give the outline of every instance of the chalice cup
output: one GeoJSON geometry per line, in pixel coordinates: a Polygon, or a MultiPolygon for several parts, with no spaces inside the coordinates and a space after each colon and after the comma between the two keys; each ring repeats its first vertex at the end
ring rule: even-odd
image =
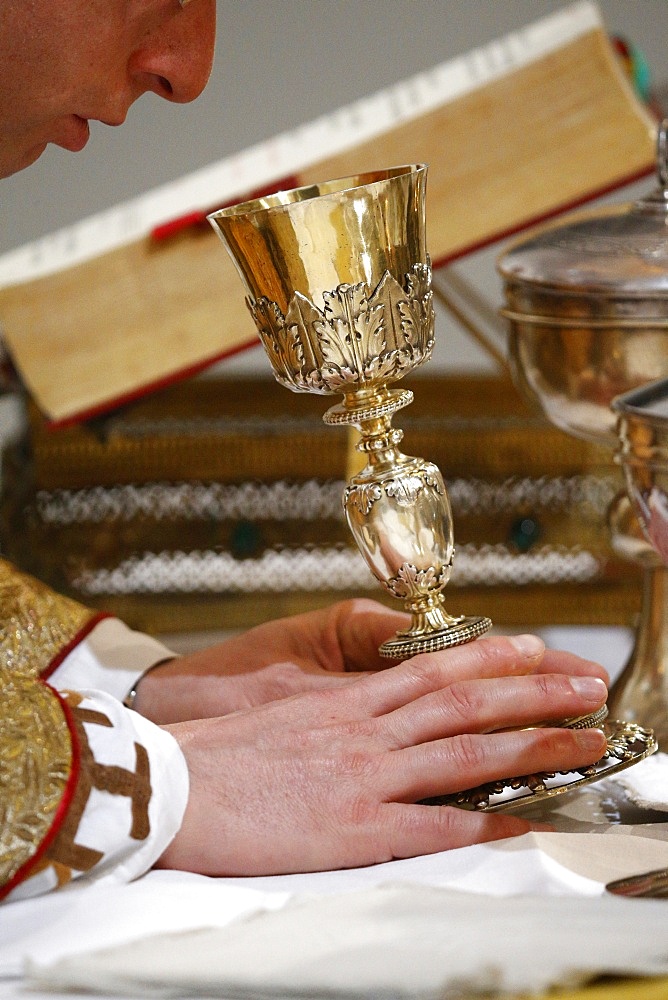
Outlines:
{"type": "Polygon", "coordinates": [[[452,615],[444,607],[443,592],[453,569],[454,546],[452,514],[443,479],[437,465],[398,450],[404,432],[392,426],[392,414],[413,402],[413,392],[393,385],[430,357],[434,341],[434,315],[425,219],[426,165],[405,165],[283,191],[211,213],[209,220],[230,254],[247,291],[247,303],[278,382],[295,392],[342,395],[342,400],[328,409],[323,418],[328,425],[353,426],[360,432],[357,447],[367,461],[363,469],[349,478],[342,498],[347,521],[358,548],[376,579],[412,614],[409,625],[380,646],[381,655],[398,659],[471,641],[492,627],[488,617],[452,615]]]}

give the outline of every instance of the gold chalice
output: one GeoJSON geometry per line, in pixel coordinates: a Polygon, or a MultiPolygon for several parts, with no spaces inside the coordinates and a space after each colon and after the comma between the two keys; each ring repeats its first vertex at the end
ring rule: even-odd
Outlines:
{"type": "MultiPolygon", "coordinates": [[[[277,380],[292,391],[343,395],[323,416],[327,424],[357,427],[360,449],[367,465],[348,480],[343,499],[348,524],[367,565],[386,590],[404,603],[411,616],[410,625],[380,646],[382,655],[398,659],[471,641],[488,630],[492,622],[485,616],[453,616],[444,609],[443,592],[451,572],[454,554],[452,515],[442,475],[433,463],[401,453],[402,431],[391,427],[392,414],[411,403],[413,392],[393,385],[431,356],[434,333],[430,262],[425,244],[425,165],[407,165],[281,192],[212,213],[208,218],[228,250],[248,292],[247,302],[277,380]]],[[[521,802],[549,797],[632,764],[657,748],[650,734],[616,727],[609,734],[608,753],[597,765],[563,775],[536,774],[510,778],[435,800],[485,810],[513,807],[521,802]]],[[[602,724],[605,712],[561,723],[578,727],[602,724]]]]}
{"type": "MultiPolygon", "coordinates": [[[[502,312],[509,324],[509,351],[517,382],[526,396],[537,403],[549,421],[566,432],[613,449],[617,446],[616,415],[611,406],[614,398],[668,374],[668,168],[665,122],[658,133],[658,190],[634,203],[577,215],[562,225],[544,227],[529,237],[516,241],[501,256],[497,264],[505,286],[506,304],[502,312]]],[[[634,650],[608,701],[610,714],[654,729],[660,741],[668,736],[668,569],[644,537],[624,489],[609,507],[611,542],[618,554],[638,562],[643,567],[643,597],[634,650]]]]}
{"type": "Polygon", "coordinates": [[[380,646],[382,656],[401,658],[470,641],[490,629],[490,618],[451,615],[445,610],[442,593],[452,572],[454,549],[452,514],[441,472],[433,463],[403,454],[398,447],[404,432],[391,426],[393,413],[413,402],[412,391],[391,386],[430,357],[434,335],[431,272],[425,233],[426,166],[408,165],[307,186],[264,197],[212,213],[209,219],[232,257],[248,293],[247,302],[278,382],[294,391],[343,395],[342,401],[330,407],[323,417],[327,424],[356,426],[360,436],[357,448],[366,458],[366,466],[348,481],[343,500],[347,522],[368,567],[388,592],[402,601],[411,615],[410,626],[380,646]]]}

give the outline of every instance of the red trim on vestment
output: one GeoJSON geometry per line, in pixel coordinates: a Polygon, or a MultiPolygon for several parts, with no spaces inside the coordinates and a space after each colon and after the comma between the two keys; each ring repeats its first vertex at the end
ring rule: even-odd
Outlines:
{"type": "Polygon", "coordinates": [[[79,643],[83,641],[86,637],[100,621],[114,616],[107,612],[98,612],[92,616],[90,620],[82,627],[70,642],[65,645],[53,659],[49,665],[40,674],[40,679],[45,680],[51,676],[69,654],[79,643]]]}
{"type": "Polygon", "coordinates": [[[72,754],[70,774],[50,828],[33,856],[22,865],[6,885],[0,888],[0,902],[17,886],[28,878],[31,871],[42,858],[57,835],[68,813],[79,779],[81,764],[81,750],[71,710],[64,699],[57,690],[40,678],[36,678],[37,683],[43,683],[59,701],[69,731],[72,754]]]}

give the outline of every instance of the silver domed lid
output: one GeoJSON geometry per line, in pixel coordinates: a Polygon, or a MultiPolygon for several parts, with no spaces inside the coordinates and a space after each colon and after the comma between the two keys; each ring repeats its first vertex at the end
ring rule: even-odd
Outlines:
{"type": "Polygon", "coordinates": [[[579,214],[560,224],[550,224],[531,235],[513,242],[496,263],[505,283],[532,286],[537,293],[577,295],[620,299],[668,299],[668,118],[658,128],[657,153],[657,170],[659,185],[651,194],[633,203],[579,214]]]}

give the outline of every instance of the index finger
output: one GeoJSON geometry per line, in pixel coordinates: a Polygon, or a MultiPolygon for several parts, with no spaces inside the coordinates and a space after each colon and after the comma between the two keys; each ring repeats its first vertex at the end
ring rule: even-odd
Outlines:
{"type": "Polygon", "coordinates": [[[488,678],[533,673],[546,651],[541,638],[531,635],[487,637],[437,652],[419,654],[398,665],[378,673],[365,676],[349,689],[369,714],[380,716],[424,695],[442,689],[455,681],[478,678],[488,678]]]}

